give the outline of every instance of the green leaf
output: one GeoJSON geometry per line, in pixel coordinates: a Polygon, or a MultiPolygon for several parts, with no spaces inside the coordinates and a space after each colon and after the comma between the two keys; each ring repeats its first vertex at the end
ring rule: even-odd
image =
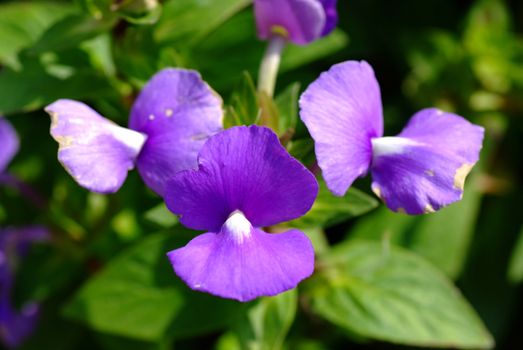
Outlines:
{"type": "Polygon", "coordinates": [[[74,8],[71,4],[51,2],[23,2],[19,1],[0,4],[0,64],[16,64],[16,55],[19,51],[32,45],[42,34],[46,30],[54,23],[72,12],[74,8]]]}
{"type": "Polygon", "coordinates": [[[225,126],[228,127],[239,125],[246,125],[257,124],[261,116],[261,112],[258,100],[258,95],[252,76],[246,71],[244,71],[241,81],[232,93],[225,119],[225,126]]]}
{"type": "Polygon", "coordinates": [[[523,228],[520,233],[519,238],[516,244],[512,257],[510,261],[509,272],[508,272],[510,280],[515,283],[519,283],[523,281],[523,228]]]}
{"type": "Polygon", "coordinates": [[[275,100],[275,103],[279,113],[279,129],[279,135],[284,135],[290,133],[290,137],[294,133],[298,120],[298,103],[300,88],[300,83],[297,82],[290,85],[277,96],[275,100]]]}
{"type": "Polygon", "coordinates": [[[191,236],[179,230],[170,235],[162,234],[153,235],[135,245],[117,257],[106,266],[104,270],[89,280],[80,290],[66,307],[64,313],[68,317],[85,323],[95,330],[105,333],[151,342],[159,342],[172,337],[204,334],[224,327],[235,320],[234,316],[241,311],[239,303],[220,299],[201,293],[192,292],[175,276],[165,254],[169,251],[185,244],[191,236]]]}
{"type": "Polygon", "coordinates": [[[282,349],[286,336],[295,318],[298,304],[298,294],[296,289],[272,297],[266,297],[262,298],[249,309],[244,316],[233,328],[233,332],[228,333],[220,339],[217,349],[225,349],[274,350],[282,349]]]}
{"type": "Polygon", "coordinates": [[[144,214],[144,218],[149,221],[163,228],[167,228],[175,226],[178,222],[178,217],[169,211],[164,202],[163,202],[149,210],[144,214]]]}
{"type": "Polygon", "coordinates": [[[88,15],[71,15],[52,25],[28,51],[33,54],[37,54],[50,51],[58,51],[75,47],[84,41],[91,39],[110,30],[116,22],[114,18],[105,18],[102,20],[98,20],[88,15]]]}
{"type": "Polygon", "coordinates": [[[476,222],[479,212],[481,200],[481,193],[468,186],[463,199],[435,213],[419,216],[409,216],[391,212],[388,208],[384,207],[358,222],[349,232],[351,239],[373,239],[379,241],[383,239],[390,240],[394,243],[412,250],[421,255],[437,266],[448,276],[454,279],[460,275],[466,260],[471,240],[473,236],[476,222]]]}
{"type": "Polygon", "coordinates": [[[320,190],[317,198],[310,211],[304,216],[296,220],[290,222],[289,225],[293,227],[321,227],[326,228],[337,224],[346,220],[366,213],[378,206],[378,201],[372,197],[355,188],[351,188],[344,197],[335,197],[328,189],[324,181],[319,179],[320,190]]]}
{"type": "Polygon", "coordinates": [[[103,74],[92,69],[89,62],[84,53],[79,50],[75,50],[59,56],[53,53],[48,53],[39,58],[24,59],[21,63],[21,68],[16,70],[6,68],[0,72],[0,93],[3,97],[0,101],[0,113],[6,114],[15,112],[36,110],[60,98],[83,99],[102,96],[115,93],[114,89],[103,74]],[[66,60],[69,59],[74,60],[74,65],[66,60]]]}
{"type": "Polygon", "coordinates": [[[361,337],[414,346],[445,347],[471,349],[487,349],[493,347],[493,339],[473,309],[449,280],[429,263],[408,251],[374,242],[357,241],[342,244],[334,248],[324,260],[319,262],[319,270],[307,285],[312,307],[315,312],[349,333],[361,337]]]}
{"type": "Polygon", "coordinates": [[[235,14],[250,4],[253,0],[231,0],[209,1],[179,0],[173,0],[165,2],[163,13],[155,31],[155,37],[158,41],[164,43],[170,43],[183,41],[185,45],[195,43],[199,41],[226,21],[235,14]]]}

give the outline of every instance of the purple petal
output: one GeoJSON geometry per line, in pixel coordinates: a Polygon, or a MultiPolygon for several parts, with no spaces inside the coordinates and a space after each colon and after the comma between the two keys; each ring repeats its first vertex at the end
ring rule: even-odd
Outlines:
{"type": "Polygon", "coordinates": [[[135,160],[146,140],[145,136],[135,131],[123,128],[106,119],[85,104],[70,100],[59,100],[45,108],[52,118],[51,135],[59,144],[58,159],[75,180],[82,186],[91,191],[101,193],[115,193],[122,185],[129,170],[133,169],[135,160]]]}
{"type": "Polygon", "coordinates": [[[15,130],[7,120],[0,116],[0,173],[4,172],[11,161],[18,151],[19,147],[19,140],[15,130]]]}
{"type": "Polygon", "coordinates": [[[338,22],[337,1],[338,0],[320,0],[325,11],[326,15],[326,22],[325,26],[321,35],[324,36],[328,35],[329,33],[333,31],[336,26],[338,22]]]}
{"type": "Polygon", "coordinates": [[[170,252],[168,256],[176,273],[192,289],[213,294],[221,297],[239,300],[243,302],[251,300],[261,296],[272,296],[296,287],[299,282],[311,275],[314,269],[314,253],[312,245],[306,235],[297,230],[292,230],[278,234],[268,234],[259,229],[254,229],[241,213],[234,213],[223,226],[219,233],[210,232],[196,237],[184,247],[170,252]]]}
{"type": "Polygon", "coordinates": [[[236,210],[241,210],[255,227],[268,226],[300,217],[310,209],[317,195],[318,185],[313,175],[300,163],[289,155],[280,143],[275,133],[268,128],[255,126],[247,127],[232,127],[209,139],[200,152],[198,172],[193,170],[180,172],[168,183],[165,200],[170,210],[180,216],[180,220],[185,226],[198,230],[218,232],[229,215],[236,210]]]}
{"type": "Polygon", "coordinates": [[[31,303],[25,306],[19,313],[5,300],[0,300],[0,307],[2,310],[2,319],[0,319],[0,335],[3,342],[8,348],[15,348],[21,345],[33,332],[37,324],[39,313],[39,307],[37,304],[31,303]]]}
{"type": "Polygon", "coordinates": [[[377,138],[373,140],[374,157],[371,170],[373,179],[372,187],[376,194],[381,197],[390,209],[412,215],[433,212],[462,198],[465,178],[474,165],[478,161],[484,134],[484,129],[471,123],[457,115],[443,112],[437,109],[425,109],[414,115],[401,133],[396,137],[377,138]]]}
{"type": "MultiPolygon", "coordinates": [[[[297,44],[306,44],[320,38],[326,28],[327,20],[325,10],[319,0],[255,0],[254,5],[258,34],[261,39],[269,39],[276,33],[281,34],[282,30],[289,40],[297,44]]],[[[329,26],[333,23],[329,22],[329,26]]]]}
{"type": "Polygon", "coordinates": [[[148,139],[138,159],[137,165],[142,178],[148,186],[160,195],[164,194],[166,181],[177,172],[197,167],[197,155],[207,138],[222,130],[223,126],[223,119],[222,100],[202,79],[200,75],[194,71],[179,69],[164,69],[155,75],[143,89],[132,108],[129,127],[147,135],[148,139]]]}
{"type": "Polygon", "coordinates": [[[371,66],[367,62],[348,61],[333,66],[329,71],[322,73],[320,77],[307,88],[300,100],[300,116],[307,127],[315,142],[315,150],[317,159],[328,187],[337,196],[342,196],[356,179],[366,174],[370,166],[372,158],[372,151],[371,138],[383,136],[383,122],[380,89],[371,66]]]}

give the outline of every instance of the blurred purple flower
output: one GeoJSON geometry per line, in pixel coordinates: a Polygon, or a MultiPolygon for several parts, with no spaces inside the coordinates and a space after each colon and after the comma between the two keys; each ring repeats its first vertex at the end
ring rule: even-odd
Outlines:
{"type": "Polygon", "coordinates": [[[275,35],[281,35],[296,44],[301,45],[307,44],[329,34],[336,26],[338,19],[336,8],[337,0],[255,0],[254,5],[258,34],[261,39],[269,39],[275,35]]]}
{"type": "Polygon", "coordinates": [[[16,348],[32,333],[37,323],[39,311],[39,306],[35,303],[30,302],[25,304],[20,311],[17,311],[11,303],[11,294],[13,285],[14,263],[20,258],[25,256],[31,243],[46,241],[48,238],[48,232],[44,229],[40,227],[28,227],[19,229],[0,229],[0,338],[6,347],[11,348],[16,348]]]}
{"type": "Polygon", "coordinates": [[[9,122],[4,118],[0,115],[0,174],[2,174],[6,171],[7,167],[18,151],[19,149],[19,140],[15,130],[9,122]]]}
{"type": "Polygon", "coordinates": [[[367,62],[348,61],[334,66],[310,85],[300,99],[301,117],[315,141],[315,149],[319,165],[329,188],[335,195],[342,196],[356,179],[365,175],[370,168],[373,178],[372,189],[392,210],[414,215],[433,212],[462,198],[465,178],[478,160],[483,141],[484,129],[469,122],[460,116],[433,108],[423,110],[415,114],[401,133],[395,137],[383,137],[383,121],[380,89],[371,66],[367,62]]]}
{"type": "Polygon", "coordinates": [[[51,135],[59,144],[58,158],[65,168],[80,185],[93,192],[106,193],[114,193],[121,187],[129,171],[136,165],[145,183],[159,195],[163,195],[166,180],[176,172],[197,166],[196,160],[198,152],[208,137],[222,130],[223,111],[221,98],[203,81],[197,72],[183,69],[164,69],[155,75],[145,86],[132,107],[129,123],[130,129],[121,127],[100,115],[83,103],[70,100],[59,100],[45,108],[52,118],[51,135]]]}
{"type": "Polygon", "coordinates": [[[195,238],[184,247],[170,252],[168,256],[176,273],[192,289],[244,302],[263,296],[271,296],[293,288],[301,281],[312,274],[314,267],[314,252],[311,243],[305,234],[297,230],[291,230],[278,234],[269,234],[260,229],[297,218],[305,214],[311,207],[318,193],[318,185],[313,175],[300,163],[289,155],[279,142],[277,137],[270,129],[255,126],[247,127],[242,126],[229,129],[209,139],[198,156],[199,169],[179,172],[168,182],[165,200],[169,209],[180,217],[180,222],[191,229],[208,231],[195,238]]]}

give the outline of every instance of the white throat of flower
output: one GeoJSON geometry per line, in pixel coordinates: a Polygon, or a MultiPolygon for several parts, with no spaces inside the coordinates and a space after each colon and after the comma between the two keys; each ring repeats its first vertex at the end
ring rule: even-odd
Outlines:
{"type": "Polygon", "coordinates": [[[240,244],[244,242],[244,240],[250,237],[253,227],[249,221],[241,211],[237,210],[231,213],[222,228],[222,232],[229,235],[235,242],[240,244]]]}
{"type": "Polygon", "coordinates": [[[147,139],[146,135],[136,131],[115,125],[111,125],[111,133],[113,137],[134,151],[135,154],[141,153],[140,152],[147,139]]]}
{"type": "Polygon", "coordinates": [[[404,149],[408,146],[413,146],[417,144],[415,141],[406,138],[400,137],[382,137],[380,138],[375,138],[371,139],[373,156],[374,158],[385,155],[400,154],[404,153],[404,149]]]}

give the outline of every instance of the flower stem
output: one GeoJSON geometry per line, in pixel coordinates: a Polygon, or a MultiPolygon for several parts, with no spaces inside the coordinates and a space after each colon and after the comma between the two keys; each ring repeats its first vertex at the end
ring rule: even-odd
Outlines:
{"type": "Polygon", "coordinates": [[[282,53],[286,43],[286,39],[279,35],[275,35],[269,42],[260,66],[258,81],[258,88],[259,92],[265,92],[269,97],[273,97],[282,53]]]}

